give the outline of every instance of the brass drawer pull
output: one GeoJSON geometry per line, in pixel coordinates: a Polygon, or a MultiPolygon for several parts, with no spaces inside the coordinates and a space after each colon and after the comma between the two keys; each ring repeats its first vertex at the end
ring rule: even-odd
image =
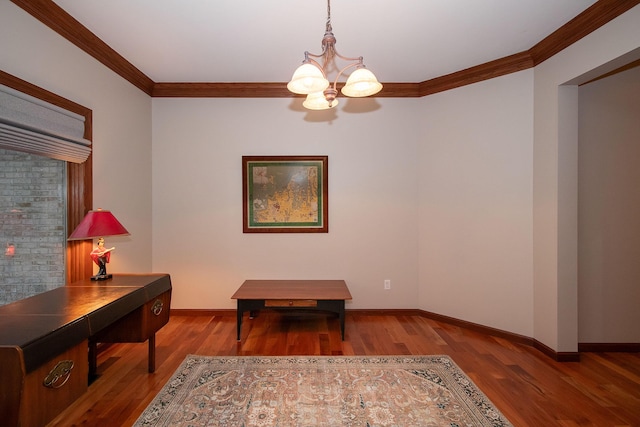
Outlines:
{"type": "Polygon", "coordinates": [[[74,362],[71,360],[63,360],[58,363],[48,374],[43,381],[43,386],[56,389],[62,387],[69,380],[71,372],[74,366],[74,362]]]}
{"type": "Polygon", "coordinates": [[[158,299],[159,300],[156,300],[151,308],[152,313],[157,316],[159,316],[161,313],[163,309],[163,304],[162,300],[158,299]]]}

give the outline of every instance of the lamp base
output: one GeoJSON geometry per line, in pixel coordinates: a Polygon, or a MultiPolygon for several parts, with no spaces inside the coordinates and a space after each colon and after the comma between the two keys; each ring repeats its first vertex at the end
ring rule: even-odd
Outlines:
{"type": "Polygon", "coordinates": [[[96,281],[107,280],[112,278],[112,274],[97,274],[99,275],[92,276],[91,279],[92,281],[96,281]]]}

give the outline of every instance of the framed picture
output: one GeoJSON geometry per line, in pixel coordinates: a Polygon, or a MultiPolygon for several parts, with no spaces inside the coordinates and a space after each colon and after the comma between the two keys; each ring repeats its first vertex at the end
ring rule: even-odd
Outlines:
{"type": "Polygon", "coordinates": [[[243,233],[328,233],[328,156],[242,156],[243,189],[243,233]]]}

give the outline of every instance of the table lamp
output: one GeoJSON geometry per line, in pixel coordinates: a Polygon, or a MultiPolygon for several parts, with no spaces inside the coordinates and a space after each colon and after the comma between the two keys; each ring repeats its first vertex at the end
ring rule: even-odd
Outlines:
{"type": "Polygon", "coordinates": [[[99,270],[96,275],[91,277],[91,280],[106,280],[111,278],[113,274],[107,274],[106,269],[106,265],[110,260],[110,256],[115,247],[107,248],[104,247],[104,236],[130,235],[130,234],[115,217],[110,211],[99,209],[90,211],[87,214],[69,237],[68,240],[82,240],[98,238],[98,244],[90,253],[91,259],[98,265],[99,270]]]}

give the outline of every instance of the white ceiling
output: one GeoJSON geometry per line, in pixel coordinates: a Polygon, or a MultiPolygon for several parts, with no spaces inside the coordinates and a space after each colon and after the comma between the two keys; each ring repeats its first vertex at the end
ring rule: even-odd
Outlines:
{"type": "MultiPolygon", "coordinates": [[[[53,0],[60,6],[155,82],[285,82],[302,61],[304,50],[319,54],[327,16],[327,0],[53,0]]],[[[594,0],[332,0],[331,17],[338,53],[351,57],[363,56],[365,65],[383,82],[420,82],[527,50],[593,4],[594,0]]]]}

